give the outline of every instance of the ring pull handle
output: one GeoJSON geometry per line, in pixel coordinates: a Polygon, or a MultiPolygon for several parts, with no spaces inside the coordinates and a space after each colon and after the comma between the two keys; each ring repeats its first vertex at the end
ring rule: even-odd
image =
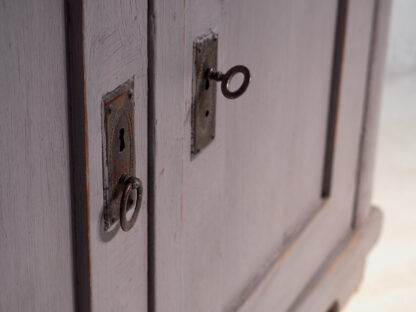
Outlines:
{"type": "Polygon", "coordinates": [[[143,187],[142,183],[140,179],[136,177],[123,175],[121,179],[120,178],[120,183],[124,185],[124,189],[122,195],[120,210],[120,224],[123,231],[128,231],[132,228],[136,221],[141,207],[143,192],[143,187]],[[134,211],[132,217],[128,221],[127,214],[128,206],[132,204],[130,198],[132,190],[136,190],[136,197],[134,211]]]}
{"type": "Polygon", "coordinates": [[[229,69],[224,75],[221,71],[218,71],[213,68],[208,68],[207,75],[208,79],[217,81],[221,81],[221,90],[224,96],[229,99],[234,99],[239,97],[245,92],[248,87],[251,78],[249,69],[245,66],[241,65],[237,65],[229,69]],[[244,79],[241,85],[237,90],[233,91],[229,90],[230,83],[233,77],[240,72],[244,77],[244,79]]]}

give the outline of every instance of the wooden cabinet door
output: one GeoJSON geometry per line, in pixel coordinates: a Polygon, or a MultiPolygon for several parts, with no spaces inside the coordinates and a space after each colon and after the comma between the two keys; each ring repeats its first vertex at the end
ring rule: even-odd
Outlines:
{"type": "Polygon", "coordinates": [[[2,173],[0,180],[1,209],[0,214],[0,311],[147,311],[147,301],[147,84],[147,1],[77,0],[59,1],[41,0],[37,1],[14,1],[2,2],[0,12],[0,59],[2,110],[0,117],[0,162],[2,173]],[[134,102],[134,125],[130,131],[134,133],[135,175],[141,179],[144,189],[141,210],[136,224],[127,232],[121,231],[118,224],[110,231],[104,231],[103,220],[105,186],[104,145],[105,140],[103,103],[105,95],[127,82],[131,84],[130,103],[134,102]]]}
{"type": "Polygon", "coordinates": [[[151,240],[153,258],[154,290],[150,301],[157,311],[287,311],[328,256],[352,229],[360,138],[365,98],[365,90],[375,1],[344,0],[254,1],[248,0],[208,1],[204,0],[172,1],[154,0],[150,12],[154,16],[152,37],[155,54],[150,64],[154,74],[151,81],[152,161],[151,167],[154,189],[150,200],[153,206],[151,240]],[[191,132],[193,57],[193,42],[208,32],[218,33],[218,69],[224,71],[238,63],[250,68],[252,79],[246,93],[233,101],[227,100],[217,87],[216,126],[215,139],[195,158],[191,158],[191,132]]]}

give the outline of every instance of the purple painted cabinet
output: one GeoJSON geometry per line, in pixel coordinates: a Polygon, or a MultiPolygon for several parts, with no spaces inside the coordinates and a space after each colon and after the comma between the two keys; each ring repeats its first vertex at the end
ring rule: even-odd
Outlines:
{"type": "Polygon", "coordinates": [[[100,311],[201,312],[338,311],[360,283],[367,253],[378,237],[382,213],[370,204],[376,133],[390,5],[390,0],[208,0],[111,0],[23,1],[5,2],[0,10],[1,90],[3,111],[0,115],[0,197],[0,311],[100,311]],[[233,93],[243,82],[242,74],[225,73],[235,65],[244,65],[252,76],[245,92],[232,100],[233,93]],[[137,207],[137,220],[128,222],[137,207]],[[214,81],[229,78],[229,84],[214,81]]]}

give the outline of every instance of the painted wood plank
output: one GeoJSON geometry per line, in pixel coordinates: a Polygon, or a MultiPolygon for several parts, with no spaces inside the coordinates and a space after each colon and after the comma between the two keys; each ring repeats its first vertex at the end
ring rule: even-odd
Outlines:
{"type": "Polygon", "coordinates": [[[184,88],[187,77],[184,72],[185,7],[187,3],[182,0],[169,0],[167,1],[152,1],[149,13],[150,24],[149,37],[151,50],[149,67],[151,76],[149,99],[150,144],[149,149],[152,157],[150,164],[149,178],[153,183],[150,187],[152,191],[151,204],[149,208],[152,239],[150,247],[154,261],[151,273],[150,306],[152,312],[157,311],[186,311],[184,306],[185,300],[183,272],[188,268],[183,267],[182,244],[184,239],[181,228],[183,221],[183,197],[182,193],[183,181],[182,164],[184,160],[183,150],[186,143],[183,138],[183,116],[185,115],[184,88]]]}
{"type": "Polygon", "coordinates": [[[80,185],[81,191],[74,193],[75,210],[79,217],[76,222],[77,240],[77,259],[82,266],[78,268],[78,298],[79,308],[83,311],[146,311],[147,305],[147,138],[147,1],[143,0],[102,1],[96,0],[74,0],[69,3],[70,38],[69,42],[74,65],[71,91],[73,114],[72,149],[76,162],[74,185],[80,185]],[[119,224],[111,234],[103,232],[102,216],[103,212],[102,113],[102,97],[126,81],[134,78],[136,174],[143,182],[144,192],[142,207],[137,222],[129,232],[120,231],[119,224]],[[78,133],[84,136],[79,138],[78,133]]]}
{"type": "Polygon", "coordinates": [[[357,189],[354,221],[354,226],[358,226],[365,221],[369,214],[372,191],[372,183],[374,172],[375,153],[377,141],[377,135],[381,102],[381,90],[383,85],[384,69],[386,55],[389,24],[392,0],[377,0],[375,8],[375,14],[372,38],[372,49],[369,58],[369,67],[366,94],[366,108],[364,113],[362,126],[360,154],[357,182],[357,189]]]}
{"type": "Polygon", "coordinates": [[[0,199],[0,311],[32,312],[57,311],[74,311],[71,216],[68,119],[66,68],[64,1],[41,0],[37,1],[0,1],[0,85],[1,103],[0,126],[0,199]]]}

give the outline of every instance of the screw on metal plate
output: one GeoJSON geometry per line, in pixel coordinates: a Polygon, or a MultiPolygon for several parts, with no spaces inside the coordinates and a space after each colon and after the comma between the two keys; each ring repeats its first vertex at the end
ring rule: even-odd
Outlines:
{"type": "Polygon", "coordinates": [[[235,66],[229,69],[225,74],[217,70],[218,37],[215,33],[211,32],[210,33],[197,39],[194,43],[193,49],[194,59],[193,84],[192,121],[192,137],[191,158],[193,158],[215,138],[216,89],[216,83],[211,83],[211,81],[217,81],[221,82],[221,90],[223,95],[229,99],[235,99],[242,95],[247,89],[250,82],[250,72],[247,67],[240,65],[235,66]],[[231,81],[236,74],[242,74],[244,78],[240,87],[234,91],[230,90],[230,85],[231,81]]]}
{"type": "Polygon", "coordinates": [[[112,226],[119,221],[123,230],[128,231],[134,224],[136,220],[140,209],[143,190],[141,181],[134,177],[135,173],[134,121],[134,85],[133,78],[105,95],[103,98],[103,164],[104,185],[103,189],[104,197],[104,230],[109,231],[112,226]],[[133,208],[130,202],[134,202],[130,197],[134,189],[136,193],[136,203],[132,218],[128,221],[126,217],[126,212],[133,208]]]}

